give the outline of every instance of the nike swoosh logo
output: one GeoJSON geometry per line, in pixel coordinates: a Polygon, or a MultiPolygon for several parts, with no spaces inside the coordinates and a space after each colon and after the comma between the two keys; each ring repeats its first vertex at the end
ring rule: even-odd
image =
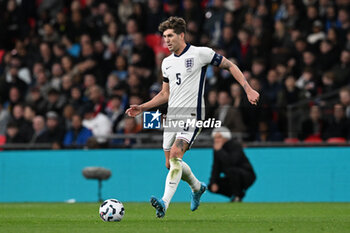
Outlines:
{"type": "Polygon", "coordinates": [[[166,70],[172,67],[173,66],[168,66],[170,67],[166,67],[166,70]]]}

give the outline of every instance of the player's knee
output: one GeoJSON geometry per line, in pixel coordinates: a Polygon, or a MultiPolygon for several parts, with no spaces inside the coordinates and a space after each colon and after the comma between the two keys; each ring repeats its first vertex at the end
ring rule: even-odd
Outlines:
{"type": "Polygon", "coordinates": [[[173,147],[170,152],[170,158],[180,158],[182,154],[182,153],[181,149],[177,147],[173,147]]]}
{"type": "Polygon", "coordinates": [[[178,174],[176,173],[180,172],[180,169],[182,172],[182,163],[181,165],[182,160],[178,158],[170,158],[169,162],[170,166],[170,171],[171,169],[172,174],[178,174]]]}

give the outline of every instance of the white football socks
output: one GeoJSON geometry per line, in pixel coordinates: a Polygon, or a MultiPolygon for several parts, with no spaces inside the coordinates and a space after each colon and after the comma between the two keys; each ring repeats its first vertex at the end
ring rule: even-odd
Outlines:
{"type": "Polygon", "coordinates": [[[178,158],[172,158],[169,160],[170,164],[170,169],[167,176],[166,181],[164,194],[162,198],[165,204],[166,209],[167,209],[173,196],[174,195],[182,176],[182,160],[178,158]]]}
{"type": "Polygon", "coordinates": [[[196,178],[192,172],[190,167],[183,161],[182,162],[182,175],[181,179],[187,182],[191,188],[193,192],[196,192],[200,190],[201,184],[197,178],[196,178]]]}

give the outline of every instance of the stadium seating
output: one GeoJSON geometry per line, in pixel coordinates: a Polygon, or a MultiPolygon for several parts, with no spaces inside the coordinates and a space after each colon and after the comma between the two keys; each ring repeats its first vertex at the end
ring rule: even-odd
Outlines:
{"type": "Polygon", "coordinates": [[[334,137],[327,139],[327,142],[330,143],[345,143],[346,141],[346,139],[342,137],[334,137]]]}
{"type": "Polygon", "coordinates": [[[301,141],[297,138],[285,138],[284,141],[286,143],[291,144],[300,142],[301,141]]]}
{"type": "Polygon", "coordinates": [[[321,137],[314,135],[312,135],[308,137],[304,140],[304,142],[311,143],[320,143],[324,141],[320,138],[321,137]]]}
{"type": "Polygon", "coordinates": [[[162,36],[158,34],[147,34],[145,38],[146,44],[152,48],[155,54],[157,54],[161,52],[164,52],[166,54],[170,53],[169,52],[166,46],[164,46],[162,38],[162,36]]]}
{"type": "MultiPolygon", "coordinates": [[[[6,142],[6,136],[4,135],[0,135],[0,146],[4,145],[6,142]]],[[[0,148],[0,151],[4,149],[0,148]]]]}

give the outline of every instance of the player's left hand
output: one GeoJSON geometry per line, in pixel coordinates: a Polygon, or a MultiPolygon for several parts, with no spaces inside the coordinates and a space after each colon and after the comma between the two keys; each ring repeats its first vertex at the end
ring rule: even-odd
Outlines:
{"type": "Polygon", "coordinates": [[[142,110],[140,105],[131,105],[129,109],[126,110],[126,114],[131,117],[135,117],[142,112],[142,110]]]}
{"type": "Polygon", "coordinates": [[[260,96],[258,92],[253,89],[249,89],[251,90],[247,91],[247,97],[250,103],[254,105],[257,105],[260,96]]]}

